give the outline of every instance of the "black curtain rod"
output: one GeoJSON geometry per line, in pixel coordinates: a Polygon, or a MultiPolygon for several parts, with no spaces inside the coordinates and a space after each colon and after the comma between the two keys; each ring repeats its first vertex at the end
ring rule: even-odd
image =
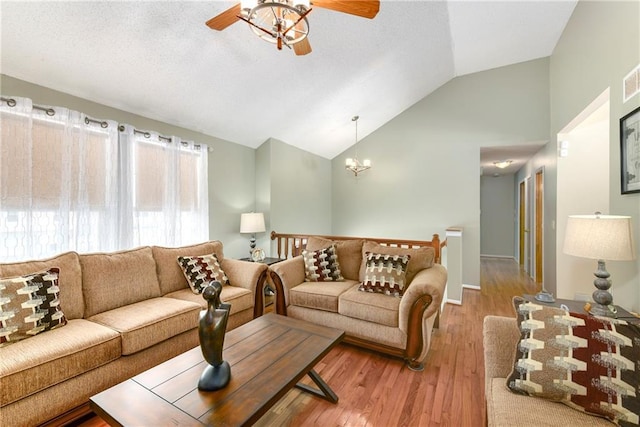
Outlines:
{"type": "MultiPolygon", "coordinates": [[[[147,131],[141,131],[137,129],[134,128],[134,133],[142,135],[146,138],[150,138],[151,137],[151,133],[147,131]]],[[[172,142],[172,138],[160,135],[158,135],[158,138],[167,142],[172,142]]],[[[118,128],[120,132],[121,132],[125,130],[125,126],[120,124],[118,128]]]]}
{"type": "MultiPolygon", "coordinates": [[[[55,116],[55,111],[53,108],[40,106],[38,105],[32,104],[32,108],[45,112],[49,116],[55,116]]],[[[85,120],[84,120],[86,124],[93,123],[99,124],[103,128],[107,128],[109,125],[107,121],[102,121],[91,118],[85,115],[85,120]]],[[[15,107],[17,104],[16,100],[12,98],[0,97],[0,101],[6,102],[9,107],[15,107]]],[[[146,138],[150,138],[151,134],[147,131],[141,131],[135,128],[133,133],[142,135],[146,138]]],[[[158,135],[158,138],[167,142],[172,142],[172,138],[160,135],[158,135]]],[[[118,130],[122,132],[125,128],[124,125],[119,125],[118,130]]],[[[198,149],[200,146],[200,144],[195,144],[194,148],[198,149]]],[[[209,146],[208,151],[213,151],[209,146]]],[[[188,143],[183,142],[184,145],[188,145],[188,143]]]]}
{"type": "MultiPolygon", "coordinates": [[[[38,105],[32,104],[32,108],[38,110],[43,111],[49,116],[54,116],[56,112],[53,108],[40,106],[38,105]]],[[[85,116],[85,120],[84,120],[86,124],[93,123],[99,124],[103,128],[108,128],[108,122],[98,120],[85,116]]],[[[14,107],[18,104],[15,99],[11,98],[0,97],[0,100],[6,102],[9,107],[14,107]]]]}

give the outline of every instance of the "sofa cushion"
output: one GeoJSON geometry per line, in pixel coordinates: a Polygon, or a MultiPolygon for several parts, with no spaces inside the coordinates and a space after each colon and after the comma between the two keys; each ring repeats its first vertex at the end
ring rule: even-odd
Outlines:
{"type": "Polygon", "coordinates": [[[121,343],[119,333],[111,329],[83,319],[73,319],[63,328],[55,329],[9,346],[0,349],[0,407],[56,384],[117,359],[121,354],[121,343]]]}
{"type": "Polygon", "coordinates": [[[59,269],[54,267],[45,271],[12,278],[0,278],[0,347],[6,346],[47,331],[64,326],[67,322],[60,304],[58,283],[59,269]]]}
{"type": "Polygon", "coordinates": [[[44,271],[52,267],[56,267],[60,269],[59,276],[58,285],[60,289],[60,299],[63,303],[65,316],[68,320],[82,318],[84,314],[84,301],[82,291],[82,273],[78,254],[75,252],[67,252],[48,259],[33,261],[18,262],[14,263],[0,264],[0,277],[9,277],[20,276],[40,271],[44,271]]]}
{"type": "Polygon", "coordinates": [[[357,290],[378,293],[385,295],[399,297],[403,295],[406,284],[406,272],[408,263],[410,259],[410,255],[393,255],[372,253],[368,252],[365,258],[366,267],[364,281],[357,290]]]}
{"type": "Polygon", "coordinates": [[[338,313],[338,299],[340,295],[354,286],[357,282],[346,280],[339,282],[305,282],[292,288],[289,292],[289,303],[293,305],[322,310],[334,312],[338,313]]]}
{"type": "Polygon", "coordinates": [[[176,261],[179,256],[190,256],[203,255],[215,253],[219,260],[224,259],[222,242],[217,241],[212,241],[199,244],[174,248],[170,248],[158,246],[152,246],[152,252],[155,260],[158,279],[162,295],[183,289],[188,288],[188,284],[182,269],[176,261]]]}
{"type": "Polygon", "coordinates": [[[435,253],[434,249],[430,247],[412,248],[403,248],[387,246],[370,241],[365,241],[362,250],[362,263],[361,263],[359,280],[364,282],[364,276],[366,267],[365,256],[367,252],[394,255],[409,255],[411,258],[407,267],[406,280],[406,286],[409,286],[416,274],[423,269],[433,267],[435,253]]]}
{"type": "Polygon", "coordinates": [[[345,280],[341,274],[340,266],[335,245],[331,245],[327,248],[321,249],[314,251],[303,250],[302,254],[305,266],[305,281],[312,282],[340,281],[345,280]]]}
{"type": "Polygon", "coordinates": [[[605,417],[615,422],[624,421],[638,424],[640,417],[640,397],[636,392],[640,384],[640,372],[636,362],[640,359],[640,330],[622,320],[596,317],[585,314],[568,312],[561,309],[528,302],[517,296],[514,300],[521,336],[517,347],[513,370],[507,380],[507,385],[513,392],[559,401],[577,410],[605,417]]]}
{"type": "Polygon", "coordinates": [[[593,416],[574,410],[563,404],[540,398],[526,396],[513,393],[505,386],[505,378],[491,378],[487,385],[485,394],[487,409],[487,425],[497,427],[530,426],[542,427],[575,426],[582,426],[586,427],[593,426],[612,427],[611,423],[603,418],[593,416]]]}
{"type": "Polygon", "coordinates": [[[215,253],[197,256],[178,256],[177,261],[183,272],[189,286],[193,293],[197,294],[201,294],[204,288],[208,286],[213,281],[217,281],[224,285],[229,285],[229,279],[222,268],[219,260],[215,253]]]}
{"type": "MultiPolygon", "coordinates": [[[[230,314],[232,315],[238,312],[248,309],[252,309],[254,306],[254,294],[249,290],[244,288],[231,285],[223,286],[220,297],[222,302],[225,302],[231,304],[230,314]]],[[[185,289],[169,293],[165,297],[188,301],[201,305],[199,306],[203,309],[207,307],[207,301],[203,298],[201,294],[195,294],[189,289],[185,289]]]]}
{"type": "Polygon", "coordinates": [[[122,341],[122,355],[129,355],[150,347],[160,342],[196,327],[198,323],[198,319],[201,308],[198,304],[178,299],[161,297],[149,299],[111,310],[93,316],[87,319],[108,327],[120,332],[122,341]]]}
{"type": "Polygon", "coordinates": [[[82,269],[83,292],[85,300],[85,318],[110,310],[148,299],[161,296],[160,289],[156,273],[156,265],[150,246],[131,250],[108,253],[80,254],[80,262],[82,269]]]}
{"type": "Polygon", "coordinates": [[[398,328],[400,298],[390,298],[384,294],[364,292],[359,291],[359,285],[353,287],[339,296],[338,313],[342,315],[371,322],[378,324],[398,328]]]}
{"type": "Polygon", "coordinates": [[[359,276],[360,268],[362,261],[362,248],[364,241],[360,239],[339,240],[335,241],[318,237],[312,236],[308,239],[305,250],[312,251],[325,248],[335,244],[337,251],[337,255],[340,262],[341,274],[345,279],[359,281],[359,276]]]}

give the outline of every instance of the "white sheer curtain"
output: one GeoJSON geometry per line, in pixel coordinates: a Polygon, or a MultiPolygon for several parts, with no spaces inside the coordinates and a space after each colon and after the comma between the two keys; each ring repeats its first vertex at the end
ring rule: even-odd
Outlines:
{"type": "Polygon", "coordinates": [[[208,218],[208,186],[207,182],[208,156],[207,146],[189,141],[184,141],[177,137],[165,138],[154,132],[143,132],[135,130],[132,125],[121,125],[119,140],[121,153],[122,191],[120,239],[126,247],[156,244],[154,245],[176,246],[205,241],[209,239],[208,218]]]}
{"type": "Polygon", "coordinates": [[[165,138],[151,132],[140,132],[128,125],[119,126],[115,121],[104,121],[99,123],[81,113],[58,107],[33,106],[31,100],[23,98],[3,98],[0,105],[0,261],[6,261],[43,258],[71,250],[86,253],[124,249],[145,245],[177,246],[209,240],[207,165],[209,147],[174,137],[165,138]]]}
{"type": "Polygon", "coordinates": [[[87,252],[116,249],[118,224],[117,201],[117,122],[106,121],[101,125],[86,121],[87,117],[78,112],[59,107],[48,110],[33,107],[31,100],[22,98],[11,98],[16,102],[13,107],[4,101],[0,103],[1,136],[0,141],[0,259],[11,260],[46,257],[68,250],[87,252]]]}

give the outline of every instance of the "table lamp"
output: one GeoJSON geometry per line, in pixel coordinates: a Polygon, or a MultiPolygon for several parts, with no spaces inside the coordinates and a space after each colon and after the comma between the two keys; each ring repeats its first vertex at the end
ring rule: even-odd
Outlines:
{"type": "Polygon", "coordinates": [[[631,217],[627,216],[604,215],[597,213],[593,215],[572,215],[568,217],[563,252],[569,255],[597,260],[598,266],[595,275],[594,285],[597,289],[593,292],[592,297],[595,303],[591,307],[590,313],[594,315],[613,317],[615,313],[612,296],[608,290],[611,286],[610,274],[606,271],[605,260],[618,261],[635,259],[635,250],[633,240],[631,217]]]}
{"type": "Polygon", "coordinates": [[[250,254],[249,258],[252,258],[253,253],[255,249],[256,244],[255,233],[260,233],[266,231],[263,213],[256,213],[253,212],[249,213],[245,213],[241,214],[240,233],[245,234],[251,234],[250,243],[250,254]]]}

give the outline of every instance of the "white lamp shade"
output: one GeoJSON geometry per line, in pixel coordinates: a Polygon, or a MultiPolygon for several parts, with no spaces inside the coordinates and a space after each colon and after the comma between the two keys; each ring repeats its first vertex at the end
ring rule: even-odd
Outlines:
{"type": "Polygon", "coordinates": [[[266,231],[263,213],[255,213],[245,213],[241,214],[240,233],[258,233],[266,231]]]}
{"type": "Polygon", "coordinates": [[[573,215],[568,217],[563,252],[575,256],[600,260],[622,261],[635,259],[635,249],[633,239],[631,216],[602,215],[573,215]]]}

